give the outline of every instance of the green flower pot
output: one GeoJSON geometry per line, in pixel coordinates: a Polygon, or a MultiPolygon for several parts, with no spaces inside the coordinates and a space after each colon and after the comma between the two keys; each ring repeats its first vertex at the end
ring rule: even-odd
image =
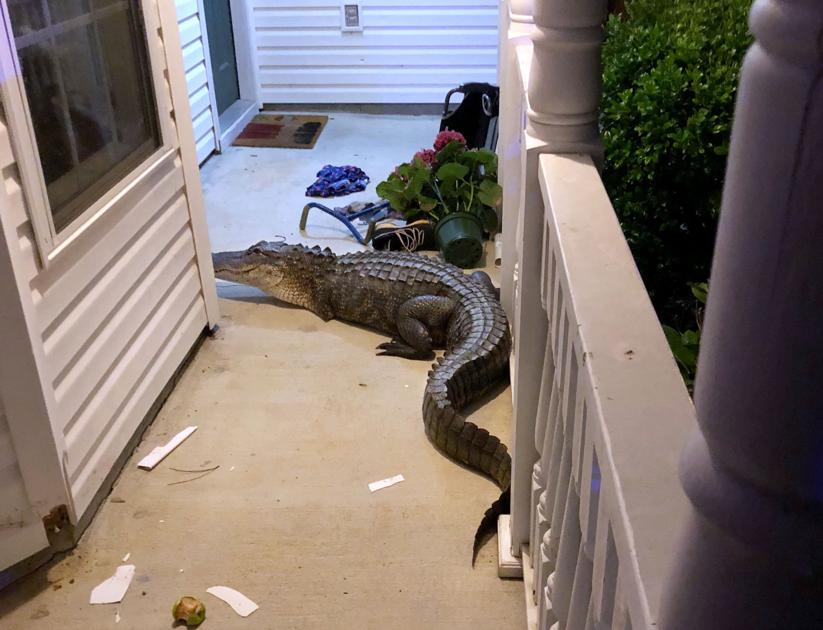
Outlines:
{"type": "Polygon", "coordinates": [[[481,222],[476,216],[466,213],[455,213],[447,215],[439,221],[435,227],[435,240],[446,261],[462,268],[471,268],[477,266],[482,257],[483,251],[483,230],[481,222]]]}

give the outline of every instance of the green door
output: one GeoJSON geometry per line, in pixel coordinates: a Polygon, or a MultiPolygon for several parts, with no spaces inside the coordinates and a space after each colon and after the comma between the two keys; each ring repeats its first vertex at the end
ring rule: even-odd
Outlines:
{"type": "Polygon", "coordinates": [[[210,56],[218,114],[222,114],[226,109],[240,98],[235,51],[230,6],[230,0],[204,0],[204,5],[210,56]]]}

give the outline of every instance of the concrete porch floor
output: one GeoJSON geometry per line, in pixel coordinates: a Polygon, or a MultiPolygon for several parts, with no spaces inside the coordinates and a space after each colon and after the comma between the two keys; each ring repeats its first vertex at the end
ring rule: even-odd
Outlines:
{"type": "MultiPolygon", "coordinates": [[[[446,460],[424,438],[420,410],[428,363],[373,356],[381,335],[339,322],[324,323],[309,312],[280,305],[251,288],[221,283],[219,289],[222,319],[216,336],[206,340],[142,441],[76,549],[0,593],[0,628],[31,630],[57,628],[170,628],[173,600],[186,593],[202,598],[208,608],[204,628],[317,629],[524,628],[523,583],[496,578],[496,541],[485,546],[473,571],[470,565],[472,534],[483,512],[498,493],[492,483],[446,460]],[[122,604],[90,607],[90,589],[111,575],[127,552],[137,574],[122,604]],[[200,429],[152,472],[137,470],[136,461],[190,423],[200,429]],[[236,588],[257,602],[261,609],[244,620],[204,590],[219,583],[236,588]],[[407,481],[372,494],[367,483],[401,473],[407,481]],[[200,480],[171,485],[190,476],[172,470],[221,466],[200,480]]],[[[328,245],[339,252],[357,247],[336,222],[312,214],[306,236],[296,232],[305,189],[323,164],[358,163],[376,182],[435,135],[436,117],[382,117],[334,113],[314,151],[232,148],[210,160],[202,170],[213,249],[239,248],[279,233],[293,242],[328,245]]],[[[510,391],[502,386],[471,417],[509,442],[510,391]]],[[[358,196],[329,201],[340,206],[358,196]]]]}

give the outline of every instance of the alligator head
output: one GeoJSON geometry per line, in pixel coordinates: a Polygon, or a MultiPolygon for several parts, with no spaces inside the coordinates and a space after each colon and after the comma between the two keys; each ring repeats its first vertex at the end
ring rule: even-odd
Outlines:
{"type": "Polygon", "coordinates": [[[327,266],[336,257],[328,248],[322,251],[319,247],[309,248],[300,245],[290,245],[285,243],[261,241],[245,250],[212,253],[213,264],[216,277],[228,281],[254,286],[282,301],[309,309],[317,298],[318,284],[324,273],[327,266]]]}

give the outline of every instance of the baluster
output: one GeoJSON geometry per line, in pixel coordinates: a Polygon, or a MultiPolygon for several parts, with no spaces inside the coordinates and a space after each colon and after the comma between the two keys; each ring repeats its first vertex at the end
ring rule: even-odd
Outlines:
{"type": "Polygon", "coordinates": [[[540,524],[544,517],[539,508],[540,499],[548,485],[547,475],[550,468],[556,420],[557,397],[553,360],[550,346],[547,342],[544,360],[544,375],[551,375],[551,381],[544,380],[541,389],[540,401],[538,405],[538,421],[535,434],[535,446],[540,454],[540,458],[533,467],[530,521],[531,525],[530,546],[535,550],[544,530],[540,531],[540,524]],[[544,397],[544,390],[549,390],[549,392],[544,397]],[[545,416],[545,422],[540,421],[545,416]]]}
{"type": "Polygon", "coordinates": [[[749,22],[756,41],[745,58],[740,80],[694,398],[700,430],[684,451],[681,480],[693,507],[663,602],[662,629],[675,630],[690,628],[823,628],[823,535],[823,485],[820,478],[823,459],[823,219],[823,46],[823,3],[818,0],[756,0],[749,22]]]}

